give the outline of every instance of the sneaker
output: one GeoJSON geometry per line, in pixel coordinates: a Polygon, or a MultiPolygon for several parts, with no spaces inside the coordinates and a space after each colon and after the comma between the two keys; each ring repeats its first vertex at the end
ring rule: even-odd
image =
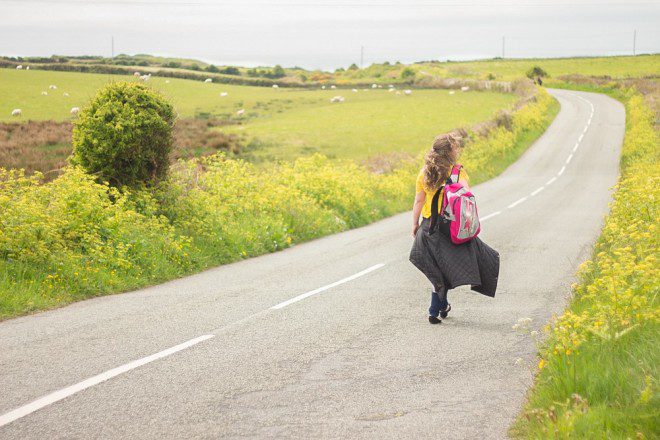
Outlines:
{"type": "Polygon", "coordinates": [[[445,310],[444,310],[440,312],[441,319],[442,318],[446,318],[448,314],[451,309],[451,305],[449,303],[447,307],[445,310]]]}
{"type": "Polygon", "coordinates": [[[430,316],[428,317],[429,323],[434,324],[438,324],[442,322],[441,320],[436,317],[432,316],[430,316]]]}

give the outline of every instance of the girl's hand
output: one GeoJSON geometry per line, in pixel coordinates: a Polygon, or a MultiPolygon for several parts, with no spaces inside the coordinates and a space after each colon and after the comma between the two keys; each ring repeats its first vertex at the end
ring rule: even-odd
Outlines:
{"type": "Polygon", "coordinates": [[[414,238],[416,235],[417,230],[418,230],[420,225],[418,224],[413,224],[412,229],[412,237],[414,238]]]}

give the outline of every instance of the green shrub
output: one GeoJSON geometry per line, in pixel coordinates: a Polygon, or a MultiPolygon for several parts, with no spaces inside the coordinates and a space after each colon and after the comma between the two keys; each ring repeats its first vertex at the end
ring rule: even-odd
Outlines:
{"type": "Polygon", "coordinates": [[[529,78],[541,77],[545,77],[549,76],[546,71],[544,71],[541,67],[537,66],[534,66],[534,67],[527,71],[526,76],[529,78]]]}
{"type": "Polygon", "coordinates": [[[83,109],[79,118],[74,122],[72,164],[80,166],[88,172],[116,186],[154,183],[166,175],[169,167],[169,156],[172,146],[172,129],[175,117],[173,107],[162,97],[142,84],[127,82],[112,83],[100,90],[88,106],[83,109]]]}

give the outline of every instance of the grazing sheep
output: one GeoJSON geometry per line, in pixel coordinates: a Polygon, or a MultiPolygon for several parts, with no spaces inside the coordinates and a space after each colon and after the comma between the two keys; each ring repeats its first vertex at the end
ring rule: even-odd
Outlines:
{"type": "Polygon", "coordinates": [[[392,89],[393,87],[394,89],[394,85],[390,84],[389,86],[388,84],[388,88],[392,89]]]}
{"type": "Polygon", "coordinates": [[[30,66],[28,66],[27,65],[26,70],[30,70],[30,66]]]}
{"type": "Polygon", "coordinates": [[[80,108],[78,107],[72,107],[70,111],[70,114],[75,115],[76,115],[80,112],[80,108]]]}
{"type": "Polygon", "coordinates": [[[392,92],[396,89],[391,88],[390,89],[389,87],[388,92],[392,92]]]}
{"type": "Polygon", "coordinates": [[[336,86],[335,85],[331,85],[330,88],[332,89],[336,89],[336,86]]]}
{"type": "Polygon", "coordinates": [[[22,110],[20,109],[13,109],[11,115],[15,117],[21,116],[22,112],[22,110]]]}
{"type": "Polygon", "coordinates": [[[382,85],[378,85],[378,88],[383,88],[383,86],[382,85]]]}
{"type": "Polygon", "coordinates": [[[356,89],[352,89],[352,92],[356,92],[355,93],[359,91],[356,89]]]}
{"type": "Polygon", "coordinates": [[[170,83],[170,80],[165,80],[165,83],[168,84],[170,83]]]}
{"type": "Polygon", "coordinates": [[[409,89],[405,89],[407,90],[404,90],[404,94],[407,95],[411,95],[412,93],[413,92],[409,89]]]}
{"type": "Polygon", "coordinates": [[[461,89],[462,92],[465,92],[469,90],[471,88],[468,86],[462,86],[461,89]]]}
{"type": "Polygon", "coordinates": [[[327,86],[323,85],[322,84],[321,89],[325,90],[323,89],[326,89],[326,87],[327,86]]]}
{"type": "Polygon", "coordinates": [[[212,79],[210,78],[208,78],[203,82],[208,83],[212,83],[212,79]]]}
{"type": "Polygon", "coordinates": [[[242,117],[245,113],[245,109],[241,109],[237,111],[236,114],[238,117],[242,117]]]}
{"type": "Polygon", "coordinates": [[[41,95],[45,96],[49,94],[48,93],[47,91],[43,91],[42,90],[41,95]]]}
{"type": "Polygon", "coordinates": [[[277,89],[280,87],[276,84],[273,84],[272,87],[273,89],[277,89]]]}
{"type": "Polygon", "coordinates": [[[377,84],[372,84],[372,89],[375,89],[379,86],[377,84]]]}
{"type": "Polygon", "coordinates": [[[149,80],[150,79],[150,75],[143,75],[139,77],[140,80],[145,82],[149,80]]]}
{"type": "Polygon", "coordinates": [[[332,100],[329,100],[333,103],[340,102],[344,102],[344,97],[342,96],[336,96],[330,99],[332,100]]]}
{"type": "Polygon", "coordinates": [[[140,77],[141,75],[141,73],[137,71],[135,71],[133,75],[136,77],[140,77]]]}
{"type": "Polygon", "coordinates": [[[49,85],[49,89],[54,90],[58,89],[57,88],[57,86],[55,85],[49,85]]]}
{"type": "Polygon", "coordinates": [[[69,97],[69,93],[65,92],[63,94],[64,97],[69,97]]]}
{"type": "Polygon", "coordinates": [[[221,92],[220,95],[222,97],[224,97],[228,95],[228,93],[226,92],[221,92]]]}
{"type": "Polygon", "coordinates": [[[450,92],[449,90],[449,95],[452,95],[456,93],[454,92],[456,91],[452,90],[450,92]]]}
{"type": "Polygon", "coordinates": [[[18,70],[20,70],[24,67],[21,65],[17,65],[16,68],[18,70]]]}

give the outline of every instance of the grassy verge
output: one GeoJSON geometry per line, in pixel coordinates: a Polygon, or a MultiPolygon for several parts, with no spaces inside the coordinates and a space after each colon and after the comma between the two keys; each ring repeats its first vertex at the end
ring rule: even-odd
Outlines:
{"type": "Polygon", "coordinates": [[[553,319],[546,329],[548,336],[539,348],[539,369],[535,385],[528,397],[528,402],[509,432],[515,438],[657,438],[660,433],[660,397],[658,393],[660,354],[658,293],[660,289],[660,270],[658,265],[660,174],[658,135],[654,127],[655,115],[640,95],[631,90],[615,89],[608,92],[625,103],[627,118],[621,165],[621,175],[606,223],[594,250],[592,260],[584,263],[579,270],[580,282],[573,286],[573,299],[563,315],[553,319]]]}
{"type": "MultiPolygon", "coordinates": [[[[68,168],[54,180],[44,183],[38,173],[28,177],[17,171],[0,170],[0,319],[54,307],[93,296],[124,291],[189,274],[212,266],[277,250],[314,238],[362,225],[408,209],[413,199],[415,177],[422,163],[421,156],[405,162],[389,173],[376,174],[352,161],[315,155],[271,166],[267,175],[253,164],[219,155],[179,162],[173,169],[169,179],[156,189],[120,193],[75,168],[68,168]]],[[[534,136],[542,133],[556,113],[555,101],[541,89],[536,98],[510,115],[502,126],[495,125],[488,134],[473,137],[466,149],[462,162],[470,171],[475,183],[492,177],[517,158],[534,136]]]]}

